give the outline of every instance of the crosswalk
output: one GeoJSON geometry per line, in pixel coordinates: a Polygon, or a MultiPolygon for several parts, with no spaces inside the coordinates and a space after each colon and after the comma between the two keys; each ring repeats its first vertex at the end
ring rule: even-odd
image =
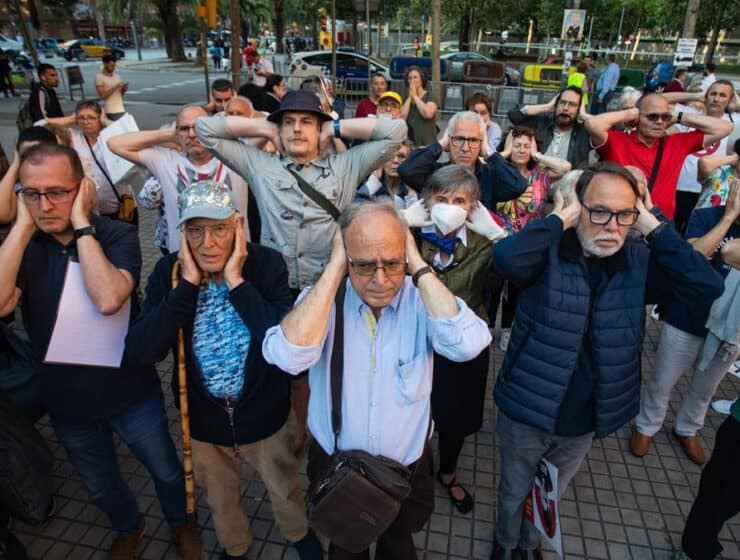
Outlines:
{"type": "Polygon", "coordinates": [[[199,83],[203,83],[203,78],[201,77],[195,79],[183,80],[175,82],[171,82],[148,87],[144,87],[134,90],[129,89],[126,93],[127,96],[144,94],[150,92],[165,89],[171,89],[175,87],[180,87],[199,83]]]}

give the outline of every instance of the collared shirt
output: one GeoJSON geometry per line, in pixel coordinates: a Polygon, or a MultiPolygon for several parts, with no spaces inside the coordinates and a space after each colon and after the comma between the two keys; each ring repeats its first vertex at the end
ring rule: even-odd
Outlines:
{"type": "Polygon", "coordinates": [[[620,68],[614,61],[606,66],[599,79],[597,85],[597,91],[599,99],[603,99],[607,92],[612,92],[616,90],[620,75],[620,68]]]}
{"type": "Polygon", "coordinates": [[[393,156],[406,136],[406,123],[399,119],[377,119],[371,140],[340,154],[324,154],[304,166],[293,163],[290,159],[266,152],[233,139],[223,116],[197,119],[196,131],[202,144],[249,183],[259,208],[262,222],[261,243],[282,253],[288,267],[290,288],[298,289],[315,283],[326,263],[330,250],[331,241],[337,226],[333,218],[301,191],[288,168],[297,172],[341,211],[353,201],[359,184],[375,169],[393,156]]]}
{"type": "Polygon", "coordinates": [[[376,197],[386,196],[392,199],[397,208],[402,209],[407,209],[418,200],[418,196],[416,192],[401,181],[399,187],[397,194],[392,194],[385,183],[384,179],[380,179],[372,173],[363,184],[358,188],[357,193],[358,198],[368,199],[376,197]]]}
{"type": "MultiPolygon", "coordinates": [[[[442,261],[442,250],[436,252],[433,258],[433,266],[438,270],[443,270],[452,264],[454,255],[449,254],[445,262],[442,261]]],[[[464,225],[457,230],[455,237],[461,242],[463,246],[467,247],[468,243],[467,238],[467,227],[464,225]]],[[[436,230],[434,226],[424,226],[420,230],[425,233],[436,233],[436,230]]]]}
{"type": "MultiPolygon", "coordinates": [[[[338,442],[339,449],[362,449],[374,455],[382,455],[407,465],[420,458],[425,444],[431,410],[433,355],[435,351],[453,361],[464,362],[477,356],[490,342],[491,338],[486,324],[471,311],[461,299],[456,297],[459,311],[454,317],[438,319],[429,316],[419,293],[408,276],[399,292],[375,322],[370,308],[360,299],[348,281],[344,309],[344,373],[342,399],[342,428],[338,442]]],[[[287,341],[279,325],[268,330],[263,345],[263,355],[267,361],[294,375],[310,367],[309,379],[311,396],[309,401],[308,424],[312,434],[327,454],[334,451],[334,438],[331,419],[331,398],[329,372],[334,336],[334,313],[332,313],[324,340],[314,346],[297,346],[287,341]]]]}

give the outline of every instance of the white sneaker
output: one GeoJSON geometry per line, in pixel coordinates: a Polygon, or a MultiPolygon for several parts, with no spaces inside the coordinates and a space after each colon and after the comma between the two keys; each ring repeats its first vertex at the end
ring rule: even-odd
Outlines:
{"type": "Polygon", "coordinates": [[[717,412],[725,415],[729,415],[731,408],[735,401],[736,400],[716,400],[711,403],[712,408],[717,412]]]}
{"type": "Polygon", "coordinates": [[[738,360],[729,368],[728,372],[736,377],[740,378],[740,360],[738,360]]]}
{"type": "Polygon", "coordinates": [[[510,340],[511,329],[501,329],[499,336],[499,341],[498,345],[500,350],[504,353],[506,351],[510,340]]]}
{"type": "Polygon", "coordinates": [[[661,320],[658,312],[658,305],[653,305],[651,309],[650,315],[653,320],[657,321],[661,320]]]}

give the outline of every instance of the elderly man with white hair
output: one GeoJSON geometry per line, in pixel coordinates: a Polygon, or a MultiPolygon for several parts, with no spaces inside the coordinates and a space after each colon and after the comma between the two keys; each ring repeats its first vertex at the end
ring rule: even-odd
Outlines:
{"type": "Polygon", "coordinates": [[[471,111],[464,111],[455,114],[450,120],[446,130],[442,137],[428,146],[413,151],[405,162],[399,166],[398,171],[403,182],[418,192],[423,188],[429,178],[438,168],[451,163],[472,167],[480,184],[481,192],[481,202],[489,209],[494,210],[496,203],[511,200],[519,197],[527,187],[527,182],[520,174],[516,166],[504,160],[488,143],[485,123],[479,115],[471,111]],[[449,151],[451,161],[443,164],[438,161],[444,151],[449,151]]]}

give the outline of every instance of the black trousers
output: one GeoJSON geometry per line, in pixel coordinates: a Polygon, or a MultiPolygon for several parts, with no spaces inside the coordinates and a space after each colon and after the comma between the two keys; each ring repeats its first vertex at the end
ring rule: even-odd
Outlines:
{"type": "Polygon", "coordinates": [[[724,523],[740,511],[740,480],[737,476],[740,472],[740,423],[731,416],[718,429],[713,452],[701,475],[698,493],[690,511],[682,537],[682,550],[693,560],[709,560],[714,558],[723,550],[717,538],[724,523]]]}
{"type": "MultiPolygon", "coordinates": [[[[387,530],[377,539],[375,559],[380,560],[417,560],[417,555],[412,534],[421,530],[428,521],[434,509],[434,500],[433,457],[428,443],[416,464],[411,492],[408,498],[403,501],[398,515],[387,530]]],[[[314,439],[309,449],[307,471],[311,484],[323,477],[331,458],[314,439]]],[[[369,560],[369,549],[359,553],[352,553],[330,543],[328,560],[369,560]]]]}
{"type": "Polygon", "coordinates": [[[0,73],[0,90],[8,97],[8,90],[10,90],[10,93],[15,96],[16,94],[11,74],[4,73],[0,73]]]}
{"type": "Polygon", "coordinates": [[[676,191],[676,205],[674,215],[674,223],[677,231],[683,236],[685,235],[688,222],[692,212],[698,201],[700,193],[676,191]]]}

